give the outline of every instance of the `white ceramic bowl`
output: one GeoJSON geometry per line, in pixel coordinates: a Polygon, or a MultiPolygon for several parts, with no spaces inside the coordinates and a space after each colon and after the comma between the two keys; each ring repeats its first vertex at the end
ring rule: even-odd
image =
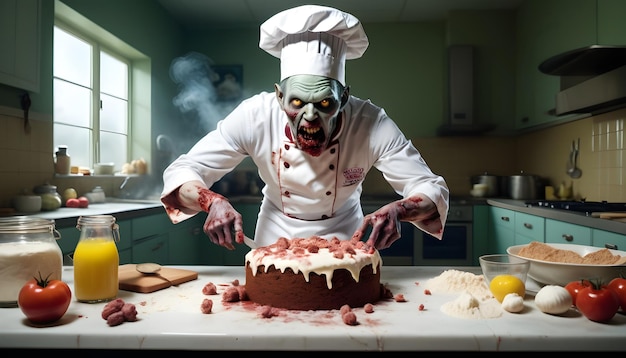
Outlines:
{"type": "MultiPolygon", "coordinates": [[[[548,285],[556,285],[565,286],[568,282],[584,279],[598,279],[606,283],[613,278],[620,276],[620,272],[626,273],[626,265],[607,265],[585,264],[576,264],[553,262],[523,257],[518,255],[519,251],[527,245],[516,245],[508,248],[507,253],[513,256],[525,259],[531,262],[528,277],[541,284],[548,285]]],[[[563,244],[549,243],[548,245],[556,249],[569,250],[577,253],[582,256],[603,249],[599,247],[571,244],[563,244]]],[[[618,250],[609,250],[614,255],[626,256],[626,252],[618,250]]]]}
{"type": "Polygon", "coordinates": [[[114,163],[98,163],[94,165],[94,175],[113,175],[114,173],[114,163]]]}
{"type": "Polygon", "coordinates": [[[22,213],[33,213],[41,211],[42,207],[42,197],[39,195],[19,195],[13,198],[13,205],[17,212],[22,213]]]}

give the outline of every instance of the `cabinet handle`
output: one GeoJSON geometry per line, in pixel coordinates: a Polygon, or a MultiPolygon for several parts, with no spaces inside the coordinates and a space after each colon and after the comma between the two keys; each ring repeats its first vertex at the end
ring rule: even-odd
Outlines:
{"type": "Polygon", "coordinates": [[[533,228],[532,224],[528,223],[524,223],[523,226],[528,229],[532,229],[533,228]]]}
{"type": "Polygon", "coordinates": [[[566,241],[570,242],[574,240],[573,235],[567,234],[563,234],[562,236],[565,240],[566,241]]]}
{"type": "Polygon", "coordinates": [[[502,216],[501,219],[502,221],[506,221],[506,222],[510,221],[510,218],[505,216],[502,216]]]}

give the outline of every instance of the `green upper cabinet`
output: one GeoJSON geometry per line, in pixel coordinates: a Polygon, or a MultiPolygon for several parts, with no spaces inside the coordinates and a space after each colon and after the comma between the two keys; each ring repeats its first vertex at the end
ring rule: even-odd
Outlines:
{"type": "Polygon", "coordinates": [[[0,83],[34,92],[40,92],[40,34],[41,0],[0,0],[0,49],[0,83]]]}
{"type": "Polygon", "coordinates": [[[624,14],[626,14],[626,1],[622,0],[597,0],[598,5],[597,10],[598,21],[597,28],[597,43],[603,45],[626,45],[626,26],[624,26],[624,14]]]}
{"type": "Polygon", "coordinates": [[[597,0],[525,0],[520,7],[517,16],[517,32],[516,97],[516,116],[515,129],[522,129],[559,120],[551,113],[555,107],[555,95],[560,91],[560,77],[544,74],[539,71],[538,66],[547,59],[558,54],[597,43],[597,0]]]}

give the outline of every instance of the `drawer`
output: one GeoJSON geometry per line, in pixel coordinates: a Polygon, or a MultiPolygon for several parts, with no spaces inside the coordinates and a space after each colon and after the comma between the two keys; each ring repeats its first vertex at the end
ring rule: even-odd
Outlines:
{"type": "Polygon", "coordinates": [[[161,213],[132,219],[132,235],[131,237],[133,241],[142,239],[151,236],[167,233],[175,229],[174,224],[171,223],[166,213],[161,213]]]}
{"type": "Polygon", "coordinates": [[[550,219],[546,219],[546,228],[545,243],[575,244],[592,246],[592,229],[588,227],[559,221],[550,219]]]}
{"type": "Polygon", "coordinates": [[[592,242],[593,246],[599,247],[619,250],[626,251],[626,236],[618,233],[601,230],[597,229],[592,229],[592,242]]]}
{"type": "Polygon", "coordinates": [[[545,218],[524,213],[516,212],[514,224],[515,228],[515,245],[527,244],[534,241],[544,242],[545,228],[545,218]]]}

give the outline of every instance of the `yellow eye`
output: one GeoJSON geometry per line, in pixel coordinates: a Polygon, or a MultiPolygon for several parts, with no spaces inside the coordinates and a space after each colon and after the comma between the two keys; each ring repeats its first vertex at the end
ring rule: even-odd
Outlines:
{"type": "Polygon", "coordinates": [[[292,105],[296,107],[301,107],[302,105],[302,101],[299,99],[293,99],[292,101],[292,105]]]}
{"type": "Polygon", "coordinates": [[[320,102],[321,107],[326,108],[328,108],[330,105],[331,104],[329,100],[327,99],[325,99],[320,102]]]}

